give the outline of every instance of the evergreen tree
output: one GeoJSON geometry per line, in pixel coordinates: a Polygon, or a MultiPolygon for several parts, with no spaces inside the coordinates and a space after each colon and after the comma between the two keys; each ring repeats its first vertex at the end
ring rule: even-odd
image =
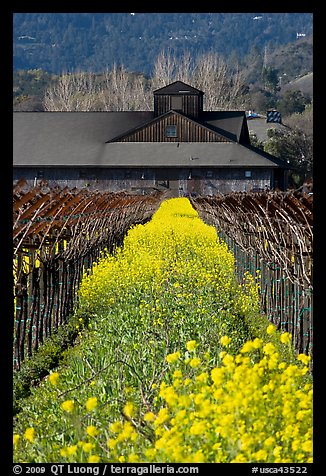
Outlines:
{"type": "Polygon", "coordinates": [[[264,85],[265,89],[275,94],[278,90],[279,76],[278,70],[272,67],[264,67],[262,71],[262,81],[264,85]]]}

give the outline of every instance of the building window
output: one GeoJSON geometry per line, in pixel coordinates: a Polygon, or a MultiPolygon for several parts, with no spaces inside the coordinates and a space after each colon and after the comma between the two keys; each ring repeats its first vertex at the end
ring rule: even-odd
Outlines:
{"type": "Polygon", "coordinates": [[[245,172],[245,177],[247,178],[251,178],[252,176],[252,172],[247,170],[245,172]]]}
{"type": "Polygon", "coordinates": [[[171,96],[171,109],[176,110],[182,110],[182,97],[180,96],[171,96]]]}
{"type": "Polygon", "coordinates": [[[83,171],[83,169],[79,171],[79,178],[82,179],[96,179],[97,177],[96,173],[89,171],[91,170],[84,169],[83,171]]]}
{"type": "Polygon", "coordinates": [[[166,188],[169,188],[169,180],[155,180],[155,185],[166,188]]]}
{"type": "Polygon", "coordinates": [[[39,170],[37,173],[37,178],[39,179],[44,178],[44,172],[43,170],[39,170]]]}
{"type": "Polygon", "coordinates": [[[206,173],[206,177],[208,178],[212,178],[213,176],[213,172],[210,170],[209,169],[206,173]]]}
{"type": "Polygon", "coordinates": [[[175,125],[168,125],[170,126],[166,126],[165,132],[165,136],[168,137],[177,137],[177,126],[175,125]]]}

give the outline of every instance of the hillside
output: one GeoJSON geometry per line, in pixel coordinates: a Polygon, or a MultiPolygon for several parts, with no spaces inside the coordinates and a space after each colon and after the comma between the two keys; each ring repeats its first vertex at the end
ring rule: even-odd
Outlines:
{"type": "Polygon", "coordinates": [[[285,84],[300,77],[309,72],[312,72],[313,68],[313,39],[311,35],[301,38],[294,42],[291,42],[274,50],[271,54],[268,60],[273,67],[279,71],[282,76],[282,83],[285,84]]]}
{"type": "Polygon", "coordinates": [[[169,50],[179,56],[187,50],[193,56],[211,51],[218,53],[226,58],[231,55],[240,62],[255,47],[261,50],[267,45],[273,49],[297,40],[297,34],[310,35],[312,31],[312,14],[308,13],[131,13],[18,13],[14,15],[13,63],[14,69],[31,69],[40,68],[50,73],[60,73],[64,71],[87,70],[94,72],[99,72],[112,67],[114,63],[122,65],[130,71],[137,71],[150,76],[156,56],[163,50],[169,50]]]}
{"type": "Polygon", "coordinates": [[[298,90],[302,92],[304,94],[312,98],[313,96],[313,73],[309,73],[292,81],[291,81],[285,85],[284,85],[283,89],[284,91],[289,90],[298,90]]]}

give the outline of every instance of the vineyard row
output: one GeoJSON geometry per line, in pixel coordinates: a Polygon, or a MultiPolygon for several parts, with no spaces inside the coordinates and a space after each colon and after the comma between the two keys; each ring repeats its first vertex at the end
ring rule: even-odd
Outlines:
{"type": "Polygon", "coordinates": [[[297,192],[269,192],[267,193],[237,193],[221,196],[192,198],[192,204],[204,221],[213,225],[220,237],[225,240],[236,258],[236,269],[239,279],[242,279],[243,273],[248,271],[253,275],[260,274],[260,285],[261,311],[280,329],[291,333],[295,347],[298,352],[312,353],[313,337],[313,324],[312,320],[313,308],[313,196],[297,192]]]}
{"type": "Polygon", "coordinates": [[[140,196],[123,193],[91,192],[86,190],[50,189],[46,186],[27,189],[25,181],[20,181],[14,188],[13,198],[14,226],[13,232],[14,240],[14,288],[15,310],[14,343],[14,368],[19,369],[26,356],[30,356],[51,333],[65,322],[74,309],[78,288],[84,271],[91,269],[92,263],[98,259],[104,249],[111,253],[115,247],[121,245],[128,229],[133,225],[147,222],[159,205],[162,198],[159,194],[155,196],[140,196]]]}
{"type": "MultiPolygon", "coordinates": [[[[104,250],[111,252],[117,246],[121,245],[125,234],[132,225],[148,221],[164,199],[164,194],[144,196],[125,193],[97,192],[85,190],[50,188],[46,185],[29,188],[22,179],[13,188],[14,283],[15,313],[14,340],[14,368],[19,369],[24,358],[31,355],[50,334],[65,322],[74,309],[78,288],[84,271],[90,269],[104,250]]],[[[301,193],[269,193],[236,193],[222,196],[190,198],[191,203],[205,222],[213,225],[221,237],[226,241],[236,257],[237,271],[240,280],[245,270],[255,274],[259,269],[261,276],[261,309],[278,328],[292,332],[297,351],[312,352],[312,248],[313,226],[312,197],[301,193]]]]}

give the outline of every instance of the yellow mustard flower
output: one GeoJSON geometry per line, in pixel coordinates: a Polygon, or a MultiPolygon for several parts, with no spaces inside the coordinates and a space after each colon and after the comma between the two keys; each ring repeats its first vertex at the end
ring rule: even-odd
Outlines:
{"type": "Polygon", "coordinates": [[[99,432],[95,426],[93,425],[91,425],[86,428],[86,430],[87,434],[92,437],[95,437],[99,432]]]}
{"type": "Polygon", "coordinates": [[[191,340],[186,343],[186,347],[188,351],[194,351],[198,346],[198,342],[197,344],[196,340],[191,340]]]}
{"type": "Polygon", "coordinates": [[[75,455],[77,452],[78,446],[76,445],[72,445],[60,449],[60,455],[64,457],[67,457],[75,455]]]}
{"type": "Polygon", "coordinates": [[[275,334],[276,330],[276,327],[272,324],[271,324],[266,328],[266,332],[268,335],[272,335],[275,334]]]}
{"type": "Polygon", "coordinates": [[[68,446],[67,449],[68,455],[75,455],[77,451],[78,447],[77,445],[70,445],[72,446],[68,446]]]}
{"type": "Polygon", "coordinates": [[[230,344],[231,340],[231,338],[229,336],[225,335],[220,338],[220,343],[224,346],[228,346],[230,344]]]}
{"type": "Polygon", "coordinates": [[[206,425],[204,421],[198,421],[194,423],[193,424],[190,429],[190,434],[193,435],[201,435],[204,433],[206,425]]]}
{"type": "Polygon", "coordinates": [[[172,363],[176,361],[180,358],[181,354],[178,350],[177,352],[172,353],[167,355],[166,357],[166,361],[169,363],[172,363]]]}
{"type": "Polygon", "coordinates": [[[64,458],[68,457],[68,452],[66,447],[62,448],[60,450],[60,456],[64,457],[64,458]]]}
{"type": "Polygon", "coordinates": [[[72,400],[66,400],[61,404],[61,408],[65,411],[69,413],[71,413],[74,409],[74,401],[72,400]]]}
{"type": "Polygon", "coordinates": [[[138,455],[134,453],[130,453],[127,458],[128,462],[131,463],[138,463],[139,461],[139,457],[138,455]]]}
{"type": "Polygon", "coordinates": [[[85,442],[82,447],[83,451],[86,453],[90,453],[95,446],[94,444],[89,442],[85,442]]]}
{"type": "Polygon", "coordinates": [[[284,344],[286,344],[290,342],[291,342],[292,338],[292,335],[290,333],[286,332],[285,332],[281,334],[280,338],[280,342],[284,344]]]}
{"type": "Polygon", "coordinates": [[[144,416],[144,421],[154,421],[155,419],[155,414],[152,412],[147,412],[144,416]]]}
{"type": "Polygon", "coordinates": [[[306,365],[308,365],[311,359],[310,356],[309,356],[305,354],[298,354],[297,359],[306,365]]]}
{"type": "Polygon", "coordinates": [[[132,402],[127,402],[124,407],[123,409],[123,413],[128,417],[131,418],[135,413],[135,408],[132,402]]]}
{"type": "Polygon", "coordinates": [[[117,439],[111,438],[107,441],[107,447],[108,445],[109,449],[113,450],[116,446],[118,442],[117,439]]]}
{"type": "Polygon", "coordinates": [[[308,452],[312,452],[313,448],[312,440],[307,440],[309,441],[304,442],[301,447],[303,451],[308,452]]]}
{"type": "Polygon", "coordinates": [[[111,424],[109,428],[113,433],[117,433],[122,429],[122,425],[120,421],[116,421],[111,424]]]}
{"type": "Polygon", "coordinates": [[[59,378],[59,374],[58,372],[55,372],[51,373],[48,377],[49,382],[53,385],[56,386],[58,382],[59,378]]]}
{"type": "Polygon", "coordinates": [[[181,370],[175,370],[173,373],[173,377],[174,379],[178,379],[182,378],[182,374],[181,370]]]}
{"type": "Polygon", "coordinates": [[[271,343],[267,343],[263,348],[263,352],[268,355],[272,355],[276,350],[275,346],[271,343]]]}
{"type": "Polygon", "coordinates": [[[262,347],[263,341],[263,340],[259,338],[255,338],[252,342],[252,346],[253,344],[254,349],[258,349],[262,347]]]}
{"type": "Polygon", "coordinates": [[[247,343],[246,341],[240,351],[242,353],[247,353],[253,351],[255,348],[252,341],[247,341],[247,343]]]}
{"type": "Polygon", "coordinates": [[[189,362],[189,365],[193,368],[198,367],[200,365],[201,361],[200,359],[195,357],[196,358],[192,358],[189,362]]]}
{"type": "Polygon", "coordinates": [[[85,405],[87,410],[90,411],[94,410],[97,407],[98,403],[97,397],[90,397],[87,401],[85,405]]]}
{"type": "Polygon", "coordinates": [[[31,443],[33,443],[34,439],[35,439],[35,435],[36,433],[34,428],[32,427],[28,428],[27,428],[23,435],[25,439],[29,441],[31,443]]]}

